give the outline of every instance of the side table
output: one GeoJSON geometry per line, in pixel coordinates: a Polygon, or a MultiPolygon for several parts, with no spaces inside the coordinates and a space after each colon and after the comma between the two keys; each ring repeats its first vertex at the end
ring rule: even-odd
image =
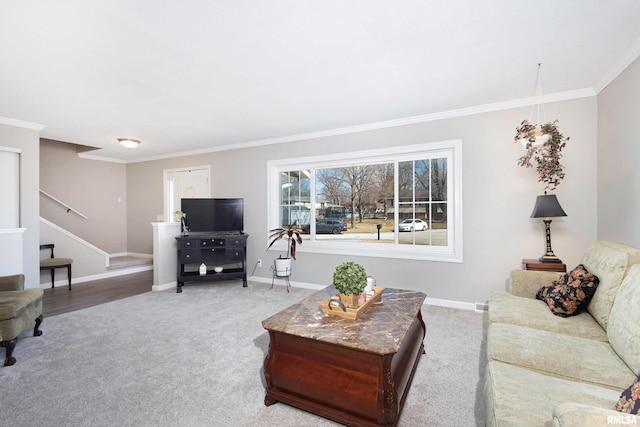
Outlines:
{"type": "Polygon", "coordinates": [[[522,268],[525,270],[547,271],[558,272],[566,272],[566,264],[562,263],[541,262],[537,259],[522,259],[522,268]]]}

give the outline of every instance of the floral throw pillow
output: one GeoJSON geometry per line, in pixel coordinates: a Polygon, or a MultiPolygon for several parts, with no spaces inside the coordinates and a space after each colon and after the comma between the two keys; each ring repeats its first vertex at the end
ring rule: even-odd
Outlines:
{"type": "Polygon", "coordinates": [[[598,277],[588,272],[584,265],[580,264],[570,272],[564,274],[558,279],[549,283],[541,288],[536,294],[536,298],[547,303],[553,314],[563,317],[567,317],[579,314],[585,309],[593,296],[599,283],[598,277]]]}
{"type": "Polygon", "coordinates": [[[615,410],[621,412],[631,414],[640,415],[640,377],[638,377],[636,381],[630,386],[625,390],[622,393],[618,401],[614,407],[615,410]]]}

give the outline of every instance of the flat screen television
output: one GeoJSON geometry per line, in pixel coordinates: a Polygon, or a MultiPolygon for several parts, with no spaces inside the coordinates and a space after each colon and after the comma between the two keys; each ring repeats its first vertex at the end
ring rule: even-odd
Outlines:
{"type": "Polygon", "coordinates": [[[181,201],[181,210],[186,214],[185,223],[191,232],[196,233],[200,232],[205,233],[235,233],[243,234],[244,226],[243,222],[244,210],[244,203],[242,198],[183,198],[181,201]]]}

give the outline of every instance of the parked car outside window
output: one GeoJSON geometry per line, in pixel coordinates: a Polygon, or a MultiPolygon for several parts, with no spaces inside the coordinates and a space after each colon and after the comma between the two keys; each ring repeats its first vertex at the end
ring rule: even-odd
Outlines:
{"type": "MultiPolygon", "coordinates": [[[[345,222],[340,220],[330,219],[322,219],[316,221],[316,234],[341,234],[342,232],[347,231],[347,226],[345,222]]],[[[310,233],[310,224],[306,224],[302,226],[303,233],[310,233]]]]}
{"type": "Polygon", "coordinates": [[[412,232],[418,230],[427,231],[428,227],[427,223],[421,219],[412,218],[414,219],[406,219],[401,223],[400,223],[398,228],[400,232],[407,231],[412,232]]]}

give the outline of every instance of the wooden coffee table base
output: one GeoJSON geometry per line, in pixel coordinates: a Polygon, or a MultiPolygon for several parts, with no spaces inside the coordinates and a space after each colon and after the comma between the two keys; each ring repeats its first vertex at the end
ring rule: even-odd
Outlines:
{"type": "Polygon", "coordinates": [[[269,406],[279,401],[350,426],[396,426],[417,365],[424,350],[425,326],[419,309],[396,353],[378,354],[271,330],[269,352],[264,362],[264,372],[267,386],[265,404],[269,406]]]}

